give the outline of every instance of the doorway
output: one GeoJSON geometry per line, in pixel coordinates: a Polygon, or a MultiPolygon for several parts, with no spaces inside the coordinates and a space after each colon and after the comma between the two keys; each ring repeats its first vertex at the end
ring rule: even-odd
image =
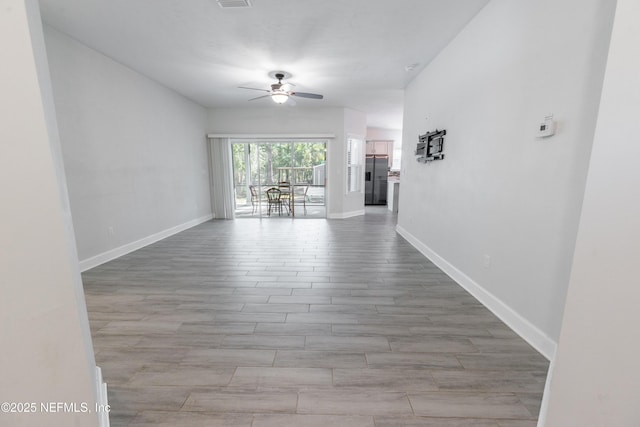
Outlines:
{"type": "Polygon", "coordinates": [[[326,141],[261,141],[232,142],[233,181],[235,200],[235,218],[326,218],[326,141]]]}

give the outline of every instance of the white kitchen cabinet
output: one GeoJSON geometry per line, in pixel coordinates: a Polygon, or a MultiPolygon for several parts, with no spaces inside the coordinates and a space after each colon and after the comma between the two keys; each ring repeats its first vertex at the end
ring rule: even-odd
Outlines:
{"type": "Polygon", "coordinates": [[[384,155],[388,156],[388,164],[390,167],[394,164],[393,160],[394,156],[393,145],[394,147],[394,140],[366,140],[366,155],[376,155],[380,156],[384,155]]]}
{"type": "Polygon", "coordinates": [[[390,165],[391,163],[391,158],[393,155],[393,141],[384,141],[373,140],[369,141],[366,141],[366,154],[384,155],[388,155],[390,159],[390,165]]]}
{"type": "Polygon", "coordinates": [[[400,184],[399,180],[388,180],[387,201],[387,205],[388,209],[393,213],[398,214],[399,192],[399,188],[400,184]]]}

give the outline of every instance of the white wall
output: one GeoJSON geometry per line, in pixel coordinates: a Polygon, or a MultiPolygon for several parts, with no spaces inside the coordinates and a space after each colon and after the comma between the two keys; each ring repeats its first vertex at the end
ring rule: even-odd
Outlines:
{"type": "MultiPolygon", "coordinates": [[[[366,120],[366,115],[357,111],[349,109],[344,109],[344,133],[351,137],[356,137],[363,141],[362,163],[364,166],[365,160],[366,120]]],[[[341,218],[362,214],[364,214],[364,187],[362,193],[350,193],[346,194],[346,177],[341,181],[342,191],[344,198],[342,213],[336,217],[341,218]]],[[[339,162],[343,176],[346,176],[346,145],[341,158],[333,163],[335,164],[339,162]]],[[[329,174],[337,172],[336,168],[330,167],[329,174]]],[[[364,168],[362,174],[362,182],[364,186],[364,168]]]]}
{"type": "Polygon", "coordinates": [[[595,123],[615,2],[604,0],[569,0],[561,2],[550,0],[492,0],[409,86],[406,92],[403,134],[403,190],[400,198],[399,231],[492,309],[548,357],[552,357],[558,339],[595,123]],[[413,154],[418,135],[435,128],[447,130],[444,160],[426,164],[417,163],[413,154]],[[547,113],[553,113],[559,122],[556,136],[542,140],[535,137],[538,124],[547,113]]]}
{"type": "Polygon", "coordinates": [[[79,255],[86,265],[91,266],[135,249],[152,236],[165,237],[167,230],[174,231],[207,219],[211,214],[206,138],[207,110],[151,80],[49,27],[44,27],[66,173],[79,255]]]}
{"type": "Polygon", "coordinates": [[[640,375],[637,364],[640,345],[638,330],[640,323],[640,289],[638,278],[638,257],[640,249],[640,169],[637,162],[640,157],[640,122],[637,115],[640,110],[640,51],[638,43],[640,32],[636,17],[640,16],[640,4],[635,0],[618,0],[616,15],[587,183],[558,351],[545,399],[548,403],[546,422],[540,424],[549,427],[583,427],[598,426],[635,427],[640,425],[640,375]]]}
{"type": "Polygon", "coordinates": [[[92,409],[96,402],[95,363],[79,271],[62,164],[50,81],[37,0],[0,0],[0,99],[0,189],[2,194],[0,215],[0,402],[35,403],[34,412],[0,413],[0,426],[98,426],[97,414],[66,412],[51,414],[41,411],[40,402],[86,403],[92,409]]]}
{"type": "Polygon", "coordinates": [[[346,195],[346,185],[344,180],[345,168],[345,139],[347,133],[359,135],[364,138],[366,131],[366,116],[362,113],[348,109],[313,107],[315,108],[291,107],[284,105],[268,104],[262,107],[211,109],[209,116],[209,133],[236,134],[334,134],[335,138],[328,141],[327,154],[327,217],[340,218],[364,212],[364,195],[346,195]]]}

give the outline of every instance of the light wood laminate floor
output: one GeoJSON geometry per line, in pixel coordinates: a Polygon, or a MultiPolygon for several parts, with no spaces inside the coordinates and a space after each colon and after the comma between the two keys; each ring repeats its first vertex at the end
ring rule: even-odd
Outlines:
{"type": "Polygon", "coordinates": [[[546,360],[395,232],[395,218],[383,207],[371,207],[365,216],[342,220],[305,219],[210,221],[82,274],[97,361],[108,384],[112,426],[337,427],[445,426],[535,427],[548,366],[546,360]]]}

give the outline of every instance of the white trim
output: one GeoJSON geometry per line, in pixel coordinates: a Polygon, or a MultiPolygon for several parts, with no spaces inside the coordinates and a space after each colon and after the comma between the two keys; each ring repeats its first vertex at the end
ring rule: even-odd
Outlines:
{"type": "Polygon", "coordinates": [[[491,311],[515,332],[519,335],[550,361],[552,360],[556,352],[557,344],[546,334],[520,315],[498,298],[482,287],[461,271],[444,259],[401,226],[396,226],[396,231],[426,257],[466,290],[491,311]]]}
{"type": "Polygon", "coordinates": [[[220,133],[211,133],[207,134],[207,138],[219,138],[242,139],[280,139],[278,140],[287,139],[333,139],[337,136],[331,133],[311,134],[242,134],[220,133]]]}
{"type": "Polygon", "coordinates": [[[345,212],[339,213],[327,214],[327,218],[330,219],[345,219],[357,216],[365,215],[365,210],[359,210],[355,211],[345,212]]]}
{"type": "Polygon", "coordinates": [[[170,228],[135,241],[102,253],[87,259],[81,260],[79,263],[80,270],[83,272],[102,264],[139,249],[175,234],[210,220],[213,219],[213,215],[210,214],[170,228]]]}
{"type": "Polygon", "coordinates": [[[555,356],[550,362],[546,379],[543,395],[539,412],[538,417],[537,427],[545,427],[548,409],[549,403],[551,396],[551,387],[552,379],[554,371],[556,358],[555,360],[555,356]]]}
{"type": "Polygon", "coordinates": [[[96,366],[96,385],[95,383],[97,400],[96,404],[100,407],[96,409],[98,416],[98,423],[99,427],[110,427],[109,412],[108,397],[107,388],[107,384],[103,380],[101,369],[100,367],[96,366]]]}

